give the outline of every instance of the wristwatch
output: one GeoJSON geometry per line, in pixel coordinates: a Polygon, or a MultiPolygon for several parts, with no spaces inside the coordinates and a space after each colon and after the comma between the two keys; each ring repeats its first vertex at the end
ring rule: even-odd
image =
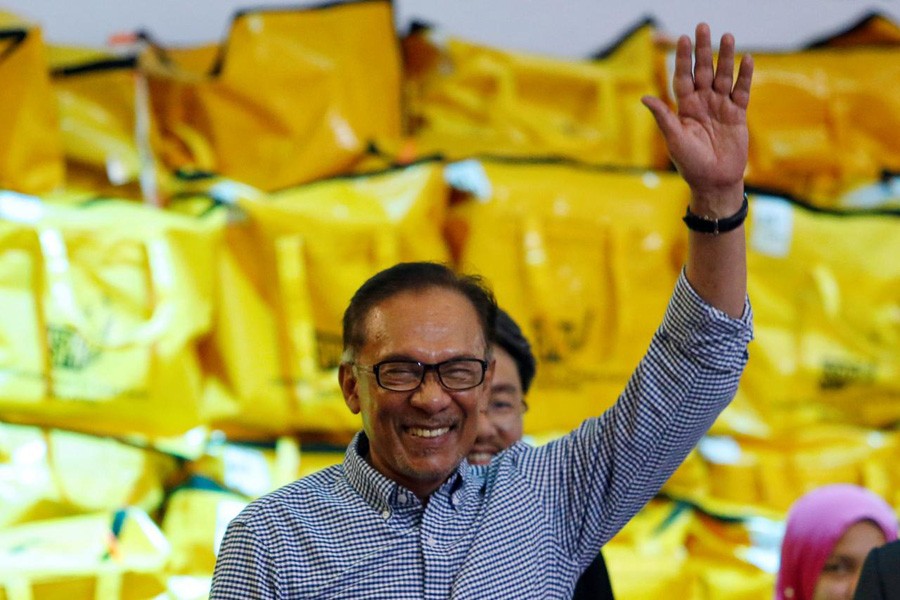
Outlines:
{"type": "Polygon", "coordinates": [[[683,220],[688,228],[694,231],[703,233],[716,235],[730,231],[740,226],[747,217],[749,208],[748,197],[744,192],[741,208],[734,214],[724,218],[711,218],[697,215],[691,212],[689,205],[683,220]]]}

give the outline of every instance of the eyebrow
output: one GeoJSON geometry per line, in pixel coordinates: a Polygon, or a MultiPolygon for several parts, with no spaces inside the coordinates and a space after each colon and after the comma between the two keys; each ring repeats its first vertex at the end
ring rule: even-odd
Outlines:
{"type": "MultiPolygon", "coordinates": [[[[374,362],[377,363],[393,361],[419,362],[425,364],[430,364],[406,354],[398,353],[394,353],[384,356],[374,362]]],[[[455,360],[469,359],[480,360],[488,360],[468,353],[455,355],[436,362],[440,363],[455,360]]]]}

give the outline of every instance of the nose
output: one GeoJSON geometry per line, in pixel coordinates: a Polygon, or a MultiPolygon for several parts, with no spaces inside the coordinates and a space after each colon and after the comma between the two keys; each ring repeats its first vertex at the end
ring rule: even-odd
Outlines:
{"type": "Polygon", "coordinates": [[[486,442],[492,439],[495,434],[496,434],[497,430],[496,426],[485,410],[480,410],[478,417],[478,425],[476,442],[486,442]]]}
{"type": "Polygon", "coordinates": [[[413,391],[410,401],[412,405],[429,413],[436,414],[445,409],[451,403],[451,397],[440,383],[436,371],[426,372],[421,385],[413,391]]]}

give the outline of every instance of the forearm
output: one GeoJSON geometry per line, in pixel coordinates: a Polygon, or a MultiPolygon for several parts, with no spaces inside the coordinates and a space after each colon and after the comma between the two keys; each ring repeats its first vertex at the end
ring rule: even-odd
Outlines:
{"type": "MultiPolygon", "coordinates": [[[[734,318],[741,318],[747,293],[747,280],[745,227],[742,225],[731,231],[717,234],[704,233],[688,230],[688,252],[685,266],[687,279],[698,295],[708,303],[734,318]]],[[[710,198],[711,193],[693,192],[690,210],[695,214],[715,218],[723,218],[737,213],[743,202],[743,182],[739,182],[735,187],[715,193],[716,198],[710,198]]]]}

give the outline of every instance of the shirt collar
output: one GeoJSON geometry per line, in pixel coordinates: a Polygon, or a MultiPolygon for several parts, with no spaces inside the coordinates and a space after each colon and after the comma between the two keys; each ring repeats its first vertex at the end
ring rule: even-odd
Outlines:
{"type": "MultiPolygon", "coordinates": [[[[344,469],[350,484],[375,511],[384,514],[389,514],[398,509],[410,506],[416,497],[411,491],[383,475],[371,466],[365,458],[369,451],[369,442],[365,433],[360,431],[354,437],[347,449],[344,460],[344,469]]],[[[473,487],[466,484],[472,478],[475,470],[463,459],[455,471],[430,498],[429,503],[444,497],[453,508],[459,508],[464,502],[466,489],[473,487]]]]}

